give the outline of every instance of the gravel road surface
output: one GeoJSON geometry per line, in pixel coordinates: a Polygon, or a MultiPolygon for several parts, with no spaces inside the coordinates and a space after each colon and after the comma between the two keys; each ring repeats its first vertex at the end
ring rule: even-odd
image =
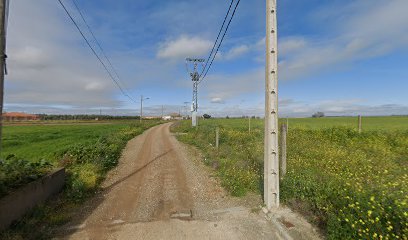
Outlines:
{"type": "Polygon", "coordinates": [[[54,239],[206,239],[281,239],[276,228],[258,211],[250,210],[262,204],[258,196],[242,198],[229,197],[212,174],[210,169],[203,165],[194,149],[178,142],[170,132],[171,123],[154,127],[130,141],[124,151],[117,168],[109,173],[103,184],[103,191],[85,204],[73,221],[63,227],[54,239]]]}

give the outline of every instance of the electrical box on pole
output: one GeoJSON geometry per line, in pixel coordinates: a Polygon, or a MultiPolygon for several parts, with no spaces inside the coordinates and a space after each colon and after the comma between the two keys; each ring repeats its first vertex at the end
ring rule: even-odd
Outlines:
{"type": "Polygon", "coordinates": [[[201,64],[205,62],[205,59],[198,59],[186,58],[186,64],[187,70],[193,82],[193,91],[192,106],[191,110],[192,114],[192,125],[193,127],[197,126],[197,122],[198,102],[198,87],[200,79],[200,75],[198,72],[198,64],[201,63],[201,64]],[[189,63],[193,63],[193,69],[191,72],[188,67],[189,63]]]}
{"type": "Polygon", "coordinates": [[[279,207],[279,164],[278,141],[278,69],[277,46],[277,25],[276,0],[266,0],[266,49],[265,94],[265,116],[264,167],[264,201],[267,209],[269,210],[279,207]]]}

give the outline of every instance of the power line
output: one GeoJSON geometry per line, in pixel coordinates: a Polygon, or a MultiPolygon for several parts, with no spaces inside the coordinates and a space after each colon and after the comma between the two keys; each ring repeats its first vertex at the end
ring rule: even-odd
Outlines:
{"type": "Polygon", "coordinates": [[[218,42],[220,36],[225,24],[228,17],[231,9],[234,2],[234,0],[231,0],[231,2],[228,10],[225,16],[221,27],[217,36],[216,41],[215,41],[211,51],[207,59],[203,69],[200,75],[200,78],[204,72],[213,53],[218,42]]]}
{"type": "Polygon", "coordinates": [[[83,14],[78,5],[76,0],[72,0],[73,4],[75,7],[81,18],[85,24],[88,30],[92,36],[94,40],[99,48],[102,54],[107,61],[114,73],[120,83],[125,86],[125,89],[128,90],[128,88],[126,88],[126,86],[121,80],[118,73],[110,60],[102,47],[100,43],[97,39],[93,31],[88,23],[85,18],[83,14]]]}
{"type": "Polygon", "coordinates": [[[113,76],[111,72],[109,70],[106,65],[99,56],[86,37],[77,23],[69,12],[65,5],[63,4],[61,0],[58,0],[58,1],[65,11],[68,16],[76,27],[79,32],[93,53],[102,65],[108,74],[111,79],[117,86],[124,96],[128,97],[129,99],[135,103],[137,102],[130,96],[125,92],[118,82],[113,76]]]}
{"type": "Polygon", "coordinates": [[[207,75],[210,69],[217,54],[221,46],[227,32],[234,16],[236,12],[238,6],[240,2],[240,0],[238,0],[238,1],[235,6],[234,10],[230,19],[227,25],[223,35],[218,46],[216,51],[212,59],[210,64],[207,69],[204,75],[200,80],[199,83],[201,83],[207,75]]]}

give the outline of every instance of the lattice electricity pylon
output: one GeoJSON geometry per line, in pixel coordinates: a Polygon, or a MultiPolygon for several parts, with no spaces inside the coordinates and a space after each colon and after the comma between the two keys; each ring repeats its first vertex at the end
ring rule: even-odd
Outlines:
{"type": "Polygon", "coordinates": [[[186,65],[187,71],[189,74],[193,82],[193,89],[192,108],[191,110],[192,114],[192,125],[196,127],[196,117],[198,109],[198,86],[200,78],[200,74],[198,72],[198,66],[200,62],[202,67],[204,67],[203,64],[205,61],[205,59],[187,58],[186,59],[186,65]],[[193,65],[193,70],[191,71],[190,72],[189,65],[191,62],[193,65]]]}

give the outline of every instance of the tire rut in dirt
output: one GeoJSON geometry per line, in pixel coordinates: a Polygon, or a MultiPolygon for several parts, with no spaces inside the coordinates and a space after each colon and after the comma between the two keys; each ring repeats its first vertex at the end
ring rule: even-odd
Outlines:
{"type": "Polygon", "coordinates": [[[151,148],[156,129],[152,130],[154,131],[149,132],[144,140],[141,150],[138,153],[132,160],[136,162],[134,170],[127,176],[105,188],[107,198],[105,201],[96,218],[90,218],[85,225],[89,232],[88,233],[96,239],[102,239],[115,231],[114,229],[106,228],[117,222],[131,222],[135,220],[131,210],[135,208],[135,204],[140,196],[140,186],[139,184],[144,177],[151,164],[155,159],[151,160],[150,159],[152,149],[151,148]]]}
{"type": "MultiPolygon", "coordinates": [[[[155,213],[155,220],[165,220],[177,215],[183,216],[187,213],[191,212],[194,206],[190,191],[187,185],[185,173],[179,162],[179,157],[175,151],[173,151],[174,147],[170,140],[169,130],[167,125],[163,125],[161,129],[162,148],[168,150],[169,154],[161,161],[160,178],[160,195],[159,206],[155,213]]],[[[186,219],[181,217],[180,219],[186,219]]]]}

